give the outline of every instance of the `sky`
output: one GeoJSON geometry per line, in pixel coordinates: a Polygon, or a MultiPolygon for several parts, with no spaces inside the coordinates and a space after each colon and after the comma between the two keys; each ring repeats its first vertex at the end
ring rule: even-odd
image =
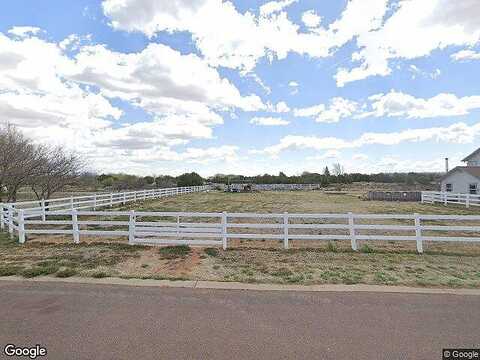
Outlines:
{"type": "Polygon", "coordinates": [[[461,165],[461,159],[480,147],[480,0],[281,0],[277,1],[201,0],[43,0],[17,0],[3,3],[0,15],[0,123],[14,124],[38,143],[61,145],[85,158],[90,170],[100,173],[120,172],[143,175],[179,174],[194,171],[204,176],[229,173],[251,175],[283,172],[288,175],[323,171],[324,167],[340,162],[348,172],[444,171],[444,157],[449,157],[452,166],[461,165]]]}

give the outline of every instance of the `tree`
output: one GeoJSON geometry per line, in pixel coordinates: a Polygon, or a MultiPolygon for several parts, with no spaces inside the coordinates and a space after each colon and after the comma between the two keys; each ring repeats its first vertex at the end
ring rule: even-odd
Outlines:
{"type": "Polygon", "coordinates": [[[177,177],[177,186],[181,187],[190,186],[199,186],[203,185],[204,181],[204,179],[198,174],[194,172],[190,173],[186,173],[181,175],[177,177]]]}
{"type": "Polygon", "coordinates": [[[38,200],[45,199],[49,199],[54,193],[64,189],[68,185],[73,185],[79,178],[83,169],[84,165],[79,156],[68,153],[61,147],[57,147],[53,148],[43,147],[41,151],[41,165],[39,174],[31,178],[30,185],[38,200]]]}
{"type": "Polygon", "coordinates": [[[41,169],[43,162],[43,158],[42,154],[45,150],[44,147],[34,145],[32,141],[26,137],[12,125],[7,125],[0,128],[0,200],[3,200],[5,193],[7,197],[7,201],[12,202],[16,201],[17,197],[17,192],[22,186],[26,186],[32,179],[41,174],[41,169]]]}
{"type": "Polygon", "coordinates": [[[345,174],[345,170],[343,166],[339,163],[335,163],[334,165],[333,163],[333,172],[336,177],[337,175],[337,177],[345,174]]]}
{"type": "Polygon", "coordinates": [[[331,176],[330,175],[330,172],[328,166],[326,166],[324,170],[324,171],[323,175],[327,177],[331,176]]]}

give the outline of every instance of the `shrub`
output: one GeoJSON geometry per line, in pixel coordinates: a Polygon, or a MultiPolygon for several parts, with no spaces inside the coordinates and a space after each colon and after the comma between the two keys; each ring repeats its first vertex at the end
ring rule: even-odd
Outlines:
{"type": "Polygon", "coordinates": [[[337,252],[337,248],[335,244],[332,242],[328,242],[327,247],[327,251],[332,252],[337,252]]]}

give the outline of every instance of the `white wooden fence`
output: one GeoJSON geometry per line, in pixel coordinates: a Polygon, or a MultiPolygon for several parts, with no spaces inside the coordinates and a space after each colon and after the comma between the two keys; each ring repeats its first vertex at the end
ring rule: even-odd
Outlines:
{"type": "Polygon", "coordinates": [[[419,254],[423,252],[423,242],[428,241],[465,242],[480,242],[480,216],[472,215],[461,216],[449,215],[391,214],[301,214],[211,213],[163,212],[121,211],[80,211],[76,210],[47,212],[44,218],[29,219],[27,210],[18,209],[15,216],[2,217],[2,227],[8,227],[10,234],[17,233],[20,243],[24,243],[30,234],[57,235],[72,235],[74,243],[79,243],[81,236],[112,237],[127,237],[129,244],[158,245],[173,245],[184,244],[200,246],[222,246],[225,250],[230,240],[276,240],[283,243],[283,248],[288,249],[292,241],[346,240],[351,242],[352,250],[358,250],[358,241],[414,241],[419,254]]]}
{"type": "Polygon", "coordinates": [[[202,192],[210,189],[209,185],[204,186],[198,186],[154,189],[112,193],[107,193],[93,194],[63,198],[58,198],[36,201],[28,201],[12,203],[0,203],[0,216],[7,216],[9,211],[15,212],[20,209],[24,211],[26,218],[29,218],[41,216],[44,221],[47,212],[52,213],[56,211],[74,210],[72,209],[81,210],[90,209],[95,210],[104,207],[112,207],[115,205],[123,205],[129,202],[133,202],[149,200],[169,196],[180,195],[195,192],[202,192]]]}
{"type": "Polygon", "coordinates": [[[421,203],[443,203],[444,205],[453,204],[459,204],[464,205],[468,208],[472,206],[480,206],[480,195],[443,192],[423,191],[422,196],[421,203]]]}

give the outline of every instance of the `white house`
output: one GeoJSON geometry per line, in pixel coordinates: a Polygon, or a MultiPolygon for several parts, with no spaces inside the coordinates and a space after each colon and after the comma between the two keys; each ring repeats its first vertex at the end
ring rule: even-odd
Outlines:
{"type": "Polygon", "coordinates": [[[460,166],[456,167],[447,173],[441,180],[441,191],[446,192],[480,194],[480,148],[461,161],[466,162],[467,166],[460,166]]]}

